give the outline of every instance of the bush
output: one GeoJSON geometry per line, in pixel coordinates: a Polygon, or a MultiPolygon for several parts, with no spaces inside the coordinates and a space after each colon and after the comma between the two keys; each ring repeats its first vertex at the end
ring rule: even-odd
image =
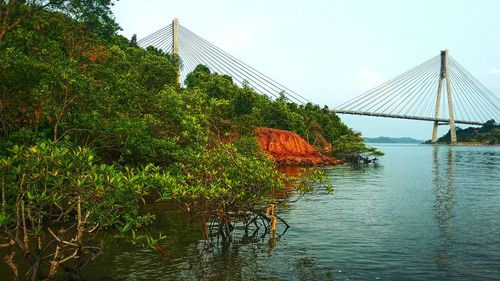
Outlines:
{"type": "MultiPolygon", "coordinates": [[[[118,228],[123,231],[130,229],[137,229],[148,223],[153,217],[149,215],[139,215],[140,200],[146,193],[147,174],[142,170],[126,168],[122,170],[112,165],[96,164],[94,155],[91,150],[66,143],[46,141],[32,146],[13,146],[7,155],[0,158],[2,193],[2,208],[0,212],[0,227],[4,241],[11,251],[11,256],[16,252],[27,259],[31,267],[29,273],[36,279],[53,278],[64,263],[71,275],[78,276],[81,269],[102,253],[104,247],[92,240],[98,229],[118,228]],[[55,249],[47,246],[56,243],[55,249]]],[[[11,260],[11,268],[16,266],[11,260]]],[[[151,165],[144,170],[151,170],[151,165]]]]}

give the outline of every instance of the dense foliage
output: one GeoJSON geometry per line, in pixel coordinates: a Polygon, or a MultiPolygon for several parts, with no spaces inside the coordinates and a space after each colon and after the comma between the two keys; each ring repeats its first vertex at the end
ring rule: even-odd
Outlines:
{"type": "Polygon", "coordinates": [[[73,0],[25,0],[21,1],[17,0],[0,0],[0,41],[9,32],[20,25],[24,19],[32,17],[41,12],[46,10],[63,12],[74,20],[84,24],[89,32],[96,32],[102,36],[109,37],[113,35],[119,28],[113,17],[110,9],[113,4],[113,0],[87,0],[83,1],[73,0]]]}
{"type": "Polygon", "coordinates": [[[291,102],[283,95],[274,100],[258,94],[245,84],[242,88],[235,85],[230,77],[213,73],[205,66],[200,65],[186,77],[186,84],[189,89],[198,89],[206,93],[209,97],[218,101],[220,105],[211,117],[211,130],[222,136],[234,134],[242,136],[251,136],[255,127],[267,127],[295,131],[321,152],[350,160],[354,160],[361,156],[382,156],[381,152],[364,144],[361,134],[346,126],[335,113],[329,110],[327,106],[323,107],[309,103],[301,105],[291,102]]]}
{"type": "MultiPolygon", "coordinates": [[[[15,145],[9,152],[9,156],[0,158],[0,165],[2,189],[2,210],[0,214],[0,226],[7,242],[6,246],[15,247],[28,261],[33,278],[42,279],[55,277],[59,267],[63,266],[71,277],[77,278],[81,270],[91,261],[102,253],[102,248],[94,239],[99,229],[117,226],[124,228],[138,228],[151,220],[153,215],[139,215],[139,198],[146,194],[146,169],[120,169],[114,165],[98,164],[92,152],[86,148],[78,148],[64,142],[56,143],[50,141],[29,147],[15,145]],[[52,241],[56,243],[55,249],[50,246],[52,241]]],[[[14,260],[15,250],[4,258],[13,271],[17,271],[14,260]]]]}
{"type": "MultiPolygon", "coordinates": [[[[488,121],[480,127],[471,127],[463,129],[457,126],[456,133],[458,142],[464,142],[486,144],[492,145],[496,144],[500,144],[500,125],[496,124],[494,119],[488,121]]],[[[451,134],[449,130],[448,132],[437,140],[438,143],[451,143],[451,134]]],[[[426,143],[430,143],[429,139],[426,143]]]]}
{"type": "MultiPolygon", "coordinates": [[[[289,102],[284,96],[276,100],[257,94],[249,86],[237,87],[228,76],[219,75],[200,65],[186,79],[186,88],[180,88],[176,81],[179,59],[154,48],[140,49],[135,43],[115,34],[118,27],[109,11],[112,0],[81,1],[0,1],[0,166],[1,172],[0,247],[7,250],[4,260],[15,276],[21,277],[18,259],[24,258],[30,266],[24,272],[34,280],[53,279],[57,277],[79,279],[81,270],[103,252],[104,246],[93,239],[99,230],[133,233],[133,237],[155,244],[157,240],[149,235],[147,226],[155,217],[143,212],[142,203],[157,200],[177,200],[188,212],[197,212],[206,239],[208,239],[207,221],[217,226],[221,235],[228,237],[235,221],[249,222],[257,218],[274,222],[274,206],[271,217],[263,211],[269,204],[275,205],[281,201],[275,196],[288,179],[277,171],[274,163],[260,151],[253,135],[254,128],[262,126],[295,131],[324,152],[345,156],[376,152],[365,146],[360,135],[347,127],[330,110],[312,104],[300,105],[289,102]]],[[[299,192],[311,189],[311,180],[322,180],[314,175],[294,182],[299,192]]]]}

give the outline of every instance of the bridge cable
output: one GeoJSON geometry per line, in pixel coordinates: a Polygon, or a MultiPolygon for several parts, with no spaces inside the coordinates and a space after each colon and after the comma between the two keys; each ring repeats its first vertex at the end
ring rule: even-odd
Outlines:
{"type": "Polygon", "coordinates": [[[473,116],[475,118],[471,118],[469,115],[469,110],[464,110],[468,120],[481,119],[479,114],[476,110],[476,106],[470,101],[469,96],[468,90],[466,89],[463,81],[462,78],[458,76],[455,69],[451,69],[450,71],[451,79],[453,79],[455,87],[453,88],[454,92],[458,93],[464,96],[465,103],[466,101],[468,105],[469,106],[464,106],[464,108],[469,108],[476,114],[477,118],[473,116]]]}
{"type": "MultiPolygon", "coordinates": [[[[404,114],[409,116],[413,112],[415,112],[411,115],[420,116],[424,116],[420,110],[421,107],[425,102],[429,92],[429,86],[438,78],[439,74],[439,69],[433,68],[429,73],[423,80],[421,84],[417,89],[413,98],[408,101],[408,104],[413,104],[407,108],[404,114]],[[416,111],[411,111],[414,109],[416,111]]],[[[404,106],[397,114],[401,114],[405,108],[404,106]]]]}
{"type": "MultiPolygon", "coordinates": [[[[392,90],[391,95],[390,97],[398,96],[397,100],[398,99],[400,98],[401,92],[406,90],[419,81],[420,76],[425,74],[429,70],[430,66],[423,68],[417,73],[416,73],[404,81],[404,82],[401,86],[397,88],[392,90]]],[[[376,103],[374,104],[370,108],[370,109],[376,106],[381,103],[385,102],[388,99],[387,98],[381,99],[376,103]]],[[[384,105],[383,103],[382,105],[375,109],[374,112],[379,112],[377,111],[381,110],[384,105]]],[[[389,109],[387,106],[385,110],[389,109]]]]}
{"type": "Polygon", "coordinates": [[[449,74],[451,82],[452,87],[452,95],[454,99],[456,102],[453,103],[454,107],[455,118],[457,119],[472,120],[469,116],[467,111],[464,109],[466,108],[462,100],[465,100],[465,96],[467,96],[460,87],[462,85],[456,79],[454,72],[450,68],[449,70],[449,74]]]}
{"type": "Polygon", "coordinates": [[[145,37],[138,40],[137,42],[139,46],[143,46],[144,45],[153,38],[157,38],[158,35],[161,34],[166,31],[170,27],[171,30],[171,25],[169,25],[167,26],[162,28],[150,34],[145,37]]]}
{"type": "MultiPolygon", "coordinates": [[[[414,89],[419,89],[421,90],[426,81],[430,76],[431,78],[434,71],[435,71],[435,67],[429,67],[426,72],[421,75],[420,76],[421,79],[414,82],[410,88],[403,93],[402,94],[403,96],[407,93],[411,91],[412,93],[403,98],[397,106],[395,106],[395,112],[399,107],[399,111],[396,113],[399,114],[408,106],[410,110],[413,107],[411,102],[414,100],[413,95],[417,96],[418,90],[414,92],[414,89]],[[407,99],[411,96],[409,100],[407,99]]],[[[416,114],[411,114],[414,115],[416,114]]]]}
{"type": "MultiPolygon", "coordinates": [[[[483,121],[486,121],[488,117],[485,117],[484,112],[485,109],[494,110],[489,112],[490,115],[492,112],[495,117],[495,106],[498,110],[494,101],[493,101],[482,93],[481,88],[480,90],[465,73],[461,71],[457,71],[458,77],[461,78],[466,88],[468,89],[470,94],[473,95],[474,104],[473,109],[479,108],[483,109],[478,111],[481,112],[480,116],[483,116],[483,121]],[[480,107],[477,103],[481,103],[480,107]]],[[[458,67],[457,70],[461,70],[458,67]]]]}
{"type": "Polygon", "coordinates": [[[394,81],[392,87],[386,89],[380,92],[377,92],[378,95],[366,100],[361,101],[358,105],[358,110],[363,110],[370,111],[377,112],[386,105],[384,112],[394,105],[392,104],[387,104],[388,100],[398,99],[398,92],[407,88],[418,76],[420,74],[424,72],[426,68],[423,68],[413,74],[407,78],[403,78],[398,81],[394,81]],[[371,110],[378,105],[381,104],[379,107],[374,110],[371,110]],[[372,99],[374,103],[372,103],[372,99]]]}
{"type": "MultiPolygon", "coordinates": [[[[206,56],[201,48],[203,48],[204,47],[199,47],[197,43],[193,42],[190,42],[190,44],[186,44],[191,47],[192,46],[197,49],[195,50],[198,52],[194,52],[200,54],[199,60],[201,63],[206,62],[210,64],[211,61],[212,63],[212,67],[216,68],[215,70],[223,74],[229,74],[235,76],[236,72],[228,71],[225,67],[233,68],[234,70],[233,66],[226,64],[222,59],[221,61],[220,56],[217,55],[212,52],[206,56]],[[211,57],[215,58],[215,60],[214,61],[211,57]],[[202,55],[204,58],[203,60],[201,57],[202,55]]],[[[261,83],[254,81],[255,84],[258,84],[259,88],[267,92],[275,97],[278,97],[274,93],[270,91],[264,86],[261,83]]],[[[243,75],[243,78],[240,83],[242,84],[245,79],[243,75]]],[[[241,73],[237,68],[236,69],[237,71],[241,73]]],[[[237,76],[241,78],[241,76],[237,75],[237,76]]]]}
{"type": "MultiPolygon", "coordinates": [[[[202,54],[205,59],[200,58],[200,62],[204,62],[204,61],[208,62],[212,61],[212,63],[214,63],[219,66],[218,67],[214,65],[217,69],[215,69],[219,72],[229,74],[235,76],[236,73],[231,71],[227,71],[227,69],[224,69],[223,65],[224,65],[232,69],[234,69],[238,72],[241,73],[238,69],[233,67],[234,66],[229,65],[222,59],[221,59],[219,55],[213,53],[213,51],[207,50],[211,53],[206,55],[205,57],[203,50],[199,47],[197,43],[193,42],[187,45],[191,45],[195,46],[198,52],[198,53],[202,54]],[[215,60],[212,60],[211,57],[215,58],[215,60]]],[[[277,97],[277,95],[270,91],[264,86],[260,83],[256,81],[254,81],[255,84],[259,84],[257,86],[261,89],[267,92],[275,97],[277,97]]],[[[246,80],[243,75],[243,78],[239,84],[243,84],[243,81],[247,81],[246,80]]],[[[237,75],[237,76],[241,78],[241,76],[237,75]]]]}
{"type": "Polygon", "coordinates": [[[387,81],[381,85],[376,87],[361,95],[350,100],[339,106],[340,110],[341,109],[351,108],[354,104],[358,103],[363,102],[364,99],[369,100],[372,98],[376,98],[379,91],[386,89],[396,81],[400,81],[406,79],[405,77],[412,74],[417,71],[422,67],[427,65],[427,64],[438,56],[429,60],[407,71],[392,79],[387,81]]]}
{"type": "MultiPolygon", "coordinates": [[[[272,92],[267,88],[260,83],[258,82],[262,82],[258,77],[254,77],[258,81],[254,81],[254,86],[256,86],[262,93],[262,89],[263,90],[275,97],[277,97],[277,95],[272,92]]],[[[233,66],[233,65],[228,64],[228,62],[224,62],[223,58],[221,58],[218,54],[214,54],[212,50],[211,53],[212,54],[216,57],[218,61],[230,68],[241,74],[243,74],[238,68],[233,66]]],[[[224,73],[229,74],[234,76],[236,73],[234,72],[225,70],[221,72],[224,73]]],[[[243,84],[243,81],[247,81],[243,75],[243,80],[242,78],[240,84],[243,84]]],[[[247,75],[252,75],[248,73],[247,73],[247,75]]],[[[238,77],[242,77],[240,76],[238,75],[238,77]]],[[[203,48],[203,45],[202,47],[199,48],[203,48]]]]}
{"type": "Polygon", "coordinates": [[[371,101],[379,101],[367,108],[367,112],[382,102],[390,98],[394,91],[398,91],[403,87],[416,76],[423,72],[430,65],[432,65],[433,58],[395,78],[392,79],[382,85],[371,90],[366,94],[357,99],[358,100],[354,99],[349,102],[345,103],[341,108],[352,107],[357,108],[357,110],[363,110],[373,102],[371,101]]]}
{"type": "Polygon", "coordinates": [[[160,43],[167,40],[165,40],[166,37],[167,39],[172,32],[173,31],[164,28],[165,29],[160,30],[160,32],[156,32],[154,36],[148,37],[148,39],[145,38],[137,41],[138,46],[145,48],[149,46],[151,46],[155,47],[160,43]]]}
{"type": "Polygon", "coordinates": [[[181,28],[191,34],[197,39],[201,41],[207,45],[212,47],[216,51],[230,60],[237,64],[241,67],[247,70],[257,74],[263,79],[267,81],[271,85],[277,88],[281,88],[281,91],[285,90],[288,95],[294,96],[296,100],[302,100],[301,103],[310,102],[309,100],[293,91],[277,82],[251,67],[235,58],[206,40],[184,27],[181,28]]]}
{"type": "MultiPolygon", "coordinates": [[[[229,74],[233,76],[240,84],[243,84],[246,79],[242,76],[241,76],[235,72],[229,71],[222,66],[221,63],[227,67],[233,68],[233,66],[229,65],[225,62],[217,55],[215,55],[216,61],[210,60],[210,54],[205,55],[201,49],[204,46],[198,47],[197,42],[192,42],[188,45],[195,47],[197,52],[194,53],[199,53],[206,59],[199,58],[199,62],[203,64],[207,64],[207,66],[215,68],[216,71],[222,74],[229,74]],[[209,62],[213,61],[214,65],[209,62]]],[[[270,91],[264,86],[257,82],[254,82],[254,86],[262,90],[262,89],[275,97],[278,97],[274,93],[270,91]]],[[[242,74],[236,67],[235,69],[238,73],[242,74]]]]}
{"type": "Polygon", "coordinates": [[[456,61],[453,61],[460,73],[465,79],[470,86],[475,90],[476,95],[480,100],[484,102],[484,106],[490,109],[494,116],[498,116],[496,114],[500,113],[500,100],[494,95],[475,78],[464,68],[459,65],[456,61]]]}

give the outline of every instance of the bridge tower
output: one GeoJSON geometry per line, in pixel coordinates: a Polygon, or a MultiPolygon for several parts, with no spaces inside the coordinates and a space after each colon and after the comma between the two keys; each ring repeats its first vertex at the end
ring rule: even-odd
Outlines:
{"type": "MultiPolygon", "coordinates": [[[[172,22],[172,34],[173,38],[172,43],[172,53],[176,58],[180,58],[179,45],[179,22],[177,18],[173,18],[175,19],[172,22]]],[[[180,64],[178,70],[177,68],[176,77],[176,81],[179,86],[181,83],[180,68],[180,64]]]]}
{"type": "Polygon", "coordinates": [[[439,80],[436,102],[435,107],[435,113],[434,118],[436,119],[434,122],[432,138],[432,143],[436,143],[437,141],[438,126],[440,125],[438,119],[439,118],[441,102],[441,96],[443,88],[443,81],[445,81],[446,85],[447,98],[449,114],[449,120],[451,139],[451,144],[456,144],[457,141],[454,115],[452,97],[452,90],[451,85],[448,68],[448,50],[446,49],[443,51],[441,51],[441,64],[439,80]]]}

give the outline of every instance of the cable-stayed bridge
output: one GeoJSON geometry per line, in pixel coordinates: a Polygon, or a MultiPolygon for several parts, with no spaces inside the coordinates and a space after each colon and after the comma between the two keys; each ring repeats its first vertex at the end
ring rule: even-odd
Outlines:
{"type": "MultiPolygon", "coordinates": [[[[455,124],[481,125],[490,119],[500,120],[500,99],[490,91],[444,50],[440,54],[371,90],[332,109],[335,113],[416,120],[433,121],[433,130],[432,141],[436,142],[438,125],[450,125],[451,143],[457,143],[455,124]]],[[[311,102],[305,97],[283,85],[234,57],[188,29],[181,26],[175,18],[171,24],[139,40],[138,45],[145,48],[151,46],[180,57],[182,64],[178,74],[178,82],[182,86],[188,74],[194,70],[197,65],[201,64],[205,65],[215,72],[231,76],[234,82],[240,85],[247,84],[259,93],[276,98],[283,94],[290,100],[300,104],[311,102]]]]}

